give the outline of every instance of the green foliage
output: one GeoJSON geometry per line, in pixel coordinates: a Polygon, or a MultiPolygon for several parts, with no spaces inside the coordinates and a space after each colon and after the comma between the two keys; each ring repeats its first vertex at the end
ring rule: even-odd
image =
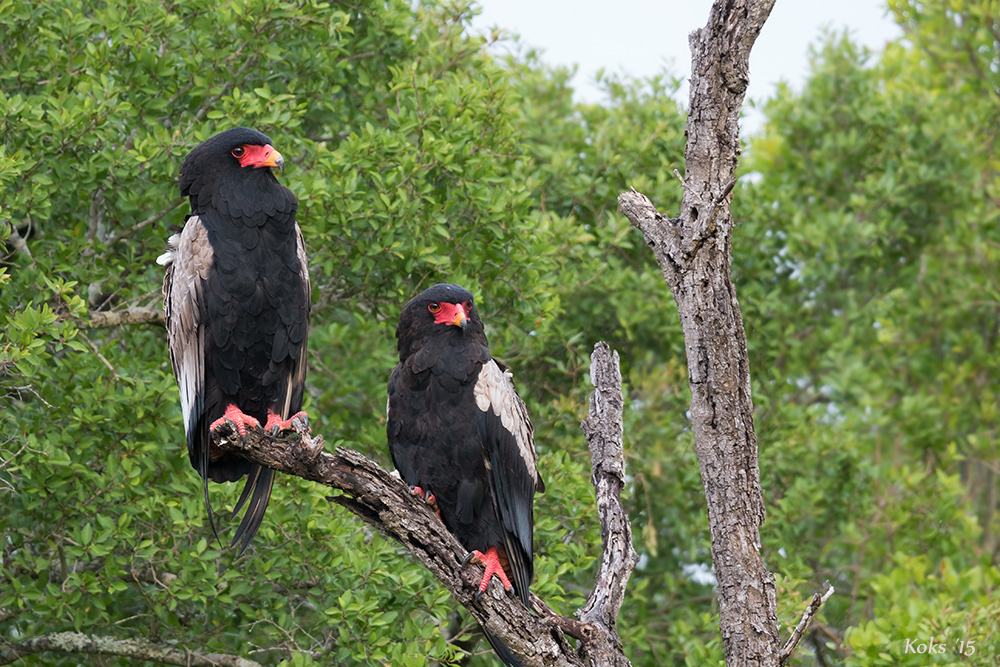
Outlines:
{"type": "MultiPolygon", "coordinates": [[[[281,479],[253,550],[241,558],[212,542],[196,476],[185,457],[179,409],[162,330],[149,325],[94,330],[83,325],[91,311],[158,305],[162,269],[152,262],[184,212],[174,184],[180,159],[195,143],[236,123],[268,132],[289,167],[280,178],[298,195],[314,285],[306,407],[318,433],[388,463],[384,442],[385,379],[395,360],[393,326],[402,301],[435,281],[457,281],[476,292],[495,354],[512,364],[533,418],[548,492],[536,500],[536,591],[560,612],[573,613],[588,594],[600,546],[587,454],[578,426],[586,411],[588,357],[594,342],[607,339],[622,355],[626,394],[627,501],[640,558],[618,626],[633,665],[719,665],[723,660],[714,590],[698,573],[712,564],[704,500],[690,429],[684,347],[671,296],[641,238],[615,210],[617,193],[634,186],[669,214],[680,202],[685,122],[673,79],[605,79],[606,105],[574,104],[566,71],[544,68],[532,54],[498,63],[465,30],[471,10],[461,2],[332,4],[312,1],[228,0],[221,3],[0,2],[0,236],[11,254],[0,271],[0,536],[0,641],[65,630],[170,641],[197,651],[241,654],[267,664],[430,665],[462,662],[475,626],[428,573],[301,480],[281,479]]],[[[777,577],[782,628],[796,624],[807,599],[829,579],[838,589],[792,663],[806,664],[817,649],[827,664],[990,664],[1000,652],[997,556],[998,261],[1000,257],[996,2],[915,3],[889,3],[908,35],[878,60],[836,35],[818,47],[802,91],[780,89],[766,109],[769,124],[748,144],[736,193],[733,273],[748,333],[767,519],[762,552],[777,577]],[[906,639],[925,644],[933,637],[950,648],[945,654],[906,654],[906,639]],[[978,653],[959,658],[954,642],[974,641],[978,653]]],[[[238,489],[212,486],[213,505],[231,508],[238,489]]],[[[78,664],[76,656],[26,658],[25,664],[78,664]]],[[[492,663],[484,643],[468,664],[492,663]]]]}
{"type": "MultiPolygon", "coordinates": [[[[786,594],[798,589],[804,600],[828,578],[839,590],[823,609],[826,632],[817,635],[828,657],[852,664],[987,664],[997,656],[995,623],[981,622],[997,612],[990,576],[996,556],[996,472],[988,468],[996,459],[998,354],[995,269],[997,257],[995,142],[978,101],[961,102],[963,88],[938,89],[939,67],[949,67],[901,44],[890,46],[877,64],[845,39],[832,36],[814,55],[813,74],[799,95],[784,89],[767,107],[769,126],[752,143],[747,166],[760,176],[737,197],[737,214],[745,219],[735,238],[735,267],[751,351],[762,473],[770,516],[763,532],[765,552],[786,594]],[[934,636],[939,641],[975,641],[980,653],[972,661],[957,657],[951,644],[947,655],[904,654],[907,638],[925,644],[934,636]],[[915,563],[942,576],[912,577],[915,563]]],[[[783,624],[795,624],[799,611],[788,607],[781,612],[783,624]]],[[[948,62],[966,58],[960,51],[951,51],[948,62]]]]}
{"type": "Polygon", "coordinates": [[[944,559],[933,566],[924,555],[896,554],[891,571],[875,576],[871,582],[876,601],[874,618],[850,629],[845,639],[855,655],[845,661],[845,665],[994,665],[1000,644],[1000,608],[995,596],[1000,579],[1000,572],[994,567],[974,567],[958,572],[950,559],[944,559]]]}
{"type": "MultiPolygon", "coordinates": [[[[0,182],[4,239],[14,230],[28,242],[33,258],[20,255],[0,294],[0,374],[5,400],[2,482],[4,552],[0,591],[4,638],[29,637],[60,630],[170,640],[200,651],[244,654],[272,664],[284,658],[306,665],[317,650],[344,664],[423,665],[460,656],[439,626],[454,604],[433,578],[343,512],[331,511],[322,491],[299,480],[281,480],[253,552],[240,559],[211,540],[195,474],[185,460],[180,419],[162,331],[156,327],[80,328],[90,310],[157,304],[163,270],[152,262],[163,249],[169,227],[184,221],[174,177],[189,147],[231,124],[251,125],[269,133],[290,166],[282,179],[300,196],[300,219],[312,252],[314,295],[309,398],[316,429],[384,461],[384,382],[394,362],[393,320],[403,299],[443,278],[463,283],[478,293],[498,350],[517,355],[557,306],[549,223],[531,211],[528,167],[518,155],[505,76],[462,31],[469,10],[460,5],[429,5],[415,12],[405,3],[378,3],[349,10],[322,2],[129,3],[66,2],[3,5],[0,182]]],[[[570,479],[579,490],[552,501],[555,516],[538,535],[555,546],[540,553],[538,589],[578,607],[579,593],[565,593],[559,580],[569,558],[586,565],[596,553],[592,524],[584,524],[585,475],[567,458],[551,476],[570,479]],[[563,529],[586,536],[567,545],[542,536],[563,529]]],[[[233,506],[235,489],[212,487],[216,507],[233,506]]],[[[43,656],[27,663],[75,664],[77,659],[43,656]]]]}

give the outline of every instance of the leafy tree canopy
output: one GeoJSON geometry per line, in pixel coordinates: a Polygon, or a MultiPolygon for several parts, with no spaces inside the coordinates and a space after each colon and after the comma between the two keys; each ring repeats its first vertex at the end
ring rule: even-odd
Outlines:
{"type": "MultiPolygon", "coordinates": [[[[180,412],[160,326],[89,327],[95,312],[158,307],[162,270],[153,261],[186,210],[174,183],[181,159],[194,144],[236,123],[268,133],[288,163],[281,180],[298,195],[314,284],[307,403],[315,431],[388,464],[384,435],[385,379],[395,360],[393,331],[399,304],[434,281],[459,282],[478,294],[494,352],[513,367],[532,414],[548,492],[536,500],[537,593],[567,614],[584,600],[600,544],[579,421],[585,413],[587,357],[595,340],[608,340],[622,355],[627,393],[626,432],[632,519],[640,558],[619,625],[635,665],[707,665],[722,661],[703,496],[689,429],[683,340],[669,293],[640,237],[615,210],[617,194],[633,185],[668,211],[680,202],[685,122],[674,79],[605,79],[606,104],[575,104],[566,71],[544,67],[532,54],[499,60],[465,31],[472,9],[462,2],[340,4],[265,0],[182,3],[56,1],[0,4],[0,231],[8,253],[0,272],[0,536],[0,643],[69,630],[104,636],[165,640],[196,651],[244,655],[264,664],[458,664],[490,664],[488,648],[433,578],[302,480],[281,478],[254,549],[241,558],[211,542],[197,476],[186,461],[180,412]]],[[[747,328],[767,518],[762,534],[766,562],[778,575],[781,625],[794,626],[806,598],[829,581],[838,588],[795,660],[809,665],[816,650],[827,664],[989,664],[1000,654],[997,489],[998,320],[1000,52],[997,2],[889,3],[907,36],[877,59],[836,34],[817,47],[802,90],[781,89],[766,108],[767,126],[748,143],[736,196],[733,275],[747,328]],[[906,639],[946,641],[945,654],[907,654],[906,639]],[[971,640],[978,652],[957,657],[956,642],[971,640]]],[[[43,654],[24,664],[79,664],[80,657],[43,654]]],[[[213,504],[233,506],[238,488],[212,487],[213,504]]]]}

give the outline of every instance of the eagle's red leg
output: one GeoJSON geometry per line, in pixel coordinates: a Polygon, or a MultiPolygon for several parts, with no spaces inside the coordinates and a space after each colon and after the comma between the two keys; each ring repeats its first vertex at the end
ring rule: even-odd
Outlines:
{"type": "Polygon", "coordinates": [[[210,424],[210,430],[213,431],[222,425],[228,420],[235,424],[237,432],[241,437],[245,438],[247,426],[260,427],[259,421],[255,418],[244,413],[233,404],[229,404],[226,409],[224,415],[210,424]]]}
{"type": "Polygon", "coordinates": [[[265,429],[271,431],[276,434],[278,432],[293,429],[292,422],[295,418],[304,422],[308,428],[308,415],[303,411],[298,412],[290,417],[286,420],[281,420],[279,415],[269,410],[265,429]]]}
{"type": "Polygon", "coordinates": [[[495,546],[490,546],[485,554],[476,550],[471,551],[463,560],[463,565],[471,561],[479,562],[485,566],[485,571],[478,591],[476,594],[477,599],[486,589],[491,579],[494,575],[498,575],[506,591],[511,590],[512,585],[501,564],[499,555],[495,546]]]}
{"type": "Polygon", "coordinates": [[[440,509],[436,501],[436,498],[433,493],[425,492],[420,486],[411,486],[410,491],[411,495],[423,497],[427,503],[435,513],[439,519],[443,521],[440,509]]]}

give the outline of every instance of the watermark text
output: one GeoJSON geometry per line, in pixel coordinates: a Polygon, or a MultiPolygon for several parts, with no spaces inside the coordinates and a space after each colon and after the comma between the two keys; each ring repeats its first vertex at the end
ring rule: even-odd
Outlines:
{"type": "MultiPolygon", "coordinates": [[[[950,645],[945,642],[939,642],[932,636],[929,640],[923,641],[909,638],[905,640],[904,653],[929,654],[942,654],[946,653],[950,645]]],[[[962,639],[954,642],[954,651],[957,655],[970,656],[974,655],[976,651],[975,640],[970,640],[962,639]]]]}

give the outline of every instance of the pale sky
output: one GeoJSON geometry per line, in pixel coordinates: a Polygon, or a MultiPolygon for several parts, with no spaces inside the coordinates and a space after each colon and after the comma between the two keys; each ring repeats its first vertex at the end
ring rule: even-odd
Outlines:
{"type": "MultiPolygon", "coordinates": [[[[686,79],[690,73],[690,52],[686,35],[707,23],[711,0],[617,0],[613,3],[596,0],[478,0],[483,12],[473,22],[473,29],[486,34],[495,26],[519,35],[522,44],[541,50],[543,60],[551,64],[578,65],[577,75],[573,81],[578,101],[597,102],[603,99],[593,80],[598,69],[639,77],[652,76],[667,69],[686,79]]],[[[887,15],[883,0],[778,0],[751,53],[749,99],[761,101],[772,94],[778,80],[788,81],[794,88],[801,84],[807,72],[809,45],[817,43],[824,28],[847,29],[854,40],[878,52],[886,42],[903,34],[887,15]]],[[[752,117],[744,122],[744,133],[754,130],[760,122],[752,117]]],[[[683,88],[682,99],[687,103],[687,88],[683,88]]]]}

